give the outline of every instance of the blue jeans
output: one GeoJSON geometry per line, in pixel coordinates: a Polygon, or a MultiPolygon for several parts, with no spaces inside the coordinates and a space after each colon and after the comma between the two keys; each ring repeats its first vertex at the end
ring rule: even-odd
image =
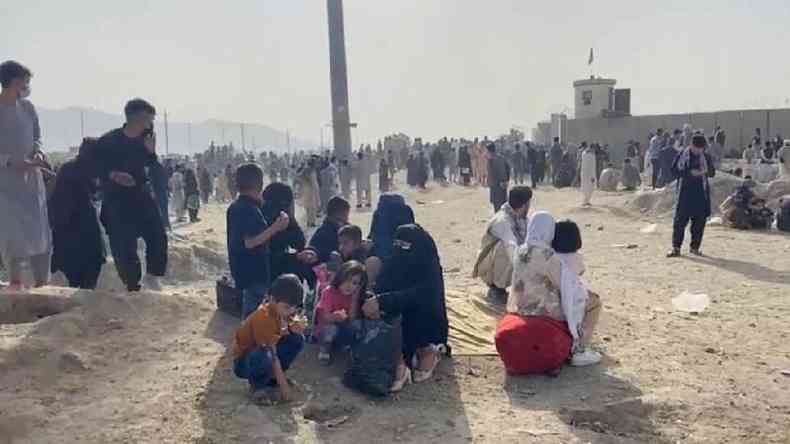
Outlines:
{"type": "Polygon", "coordinates": [[[331,352],[333,348],[340,348],[352,345],[354,341],[354,333],[350,321],[339,323],[328,323],[320,326],[319,341],[320,348],[322,352],[331,352]]]}
{"type": "Polygon", "coordinates": [[[242,319],[244,320],[260,306],[268,293],[268,285],[256,284],[242,290],[242,319]]]}
{"type": "MultiPolygon", "coordinates": [[[[274,375],[273,370],[274,359],[271,347],[262,346],[258,346],[245,354],[234,361],[234,372],[237,377],[247,379],[252,388],[257,390],[266,387],[272,380],[274,375]]],[[[303,335],[289,334],[280,339],[277,345],[277,354],[283,373],[287,370],[302,350],[304,346],[304,339],[303,335]]]]}

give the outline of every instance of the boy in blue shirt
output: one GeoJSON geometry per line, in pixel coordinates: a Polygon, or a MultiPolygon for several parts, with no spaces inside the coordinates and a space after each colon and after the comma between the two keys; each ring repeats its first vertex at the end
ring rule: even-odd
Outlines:
{"type": "Polygon", "coordinates": [[[256,310],[268,292],[271,283],[269,242],[274,235],[286,229],[289,223],[289,216],[283,211],[271,225],[265,219],[262,212],[263,171],[256,163],[240,165],[236,172],[236,180],[240,196],[227,209],[227,241],[230,270],[237,289],[242,292],[242,319],[246,319],[248,315],[256,310]]]}

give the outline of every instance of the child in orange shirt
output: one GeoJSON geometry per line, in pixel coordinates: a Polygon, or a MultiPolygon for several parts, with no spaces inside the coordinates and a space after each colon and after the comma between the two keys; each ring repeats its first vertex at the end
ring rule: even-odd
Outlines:
{"type": "Polygon", "coordinates": [[[289,384],[284,374],[302,350],[304,345],[303,333],[305,326],[300,322],[288,322],[289,318],[295,314],[297,306],[301,303],[303,295],[303,287],[298,277],[292,274],[285,274],[276,279],[269,292],[271,302],[261,305],[247,317],[235,334],[234,355],[234,372],[239,378],[248,379],[252,394],[274,383],[279,387],[282,401],[288,401],[291,397],[289,384]]]}
{"type": "Polygon", "coordinates": [[[351,330],[350,321],[356,318],[360,306],[361,296],[365,292],[367,284],[367,273],[364,265],[354,260],[344,263],[330,285],[322,293],[319,303],[316,308],[318,322],[316,328],[316,335],[320,346],[318,358],[322,364],[327,365],[331,363],[331,352],[333,348],[351,345],[353,334],[351,330]]]}

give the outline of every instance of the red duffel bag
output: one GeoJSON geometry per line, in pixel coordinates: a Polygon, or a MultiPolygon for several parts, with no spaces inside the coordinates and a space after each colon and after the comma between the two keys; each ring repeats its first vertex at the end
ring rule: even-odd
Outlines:
{"type": "Polygon", "coordinates": [[[511,314],[507,314],[500,322],[496,329],[495,342],[497,350],[509,375],[543,374],[560,367],[568,359],[571,349],[573,340],[564,321],[559,321],[546,317],[531,316],[527,317],[511,314]]]}

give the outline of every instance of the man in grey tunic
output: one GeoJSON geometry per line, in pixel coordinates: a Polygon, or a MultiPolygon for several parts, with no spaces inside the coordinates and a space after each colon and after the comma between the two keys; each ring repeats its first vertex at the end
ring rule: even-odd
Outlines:
{"type": "Polygon", "coordinates": [[[10,289],[19,290],[23,287],[22,270],[25,263],[29,263],[33,276],[33,284],[37,287],[45,285],[49,279],[51,244],[51,233],[48,222],[46,195],[42,172],[46,165],[44,156],[40,149],[41,132],[35,108],[26,98],[30,93],[31,71],[13,60],[0,64],[0,83],[2,87],[0,94],[0,228],[0,252],[9,275],[10,289]]]}

